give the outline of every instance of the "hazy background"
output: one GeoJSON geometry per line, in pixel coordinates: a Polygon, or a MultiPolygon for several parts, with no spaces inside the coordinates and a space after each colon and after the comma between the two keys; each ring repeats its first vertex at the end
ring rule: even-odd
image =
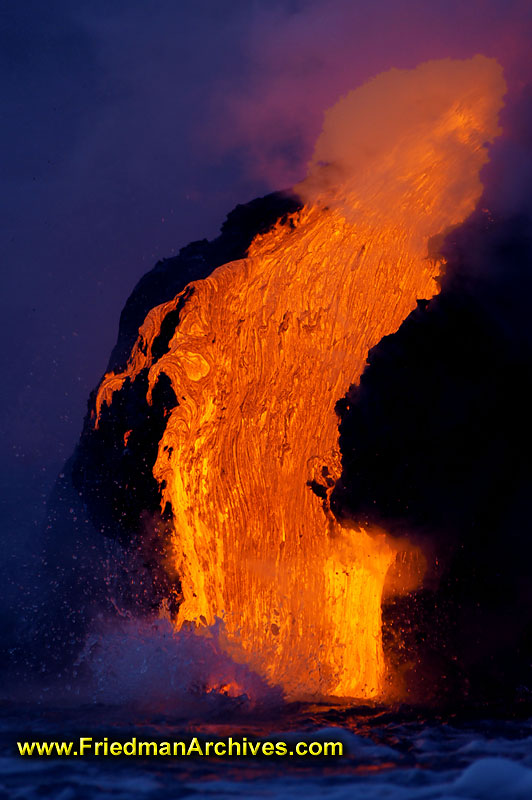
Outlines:
{"type": "Polygon", "coordinates": [[[4,0],[0,5],[2,211],[0,225],[2,357],[1,406],[0,522],[4,538],[4,556],[31,550],[42,518],[45,498],[79,434],[88,395],[101,376],[117,333],[119,313],[134,284],[158,259],[173,254],[193,239],[215,236],[226,214],[236,204],[302,179],[326,109],[344,93],[389,67],[409,68],[428,58],[469,57],[478,52],[500,59],[512,93],[530,78],[529,48],[532,37],[532,7],[528,0],[409,2],[314,0],[150,0],[4,0]]]}

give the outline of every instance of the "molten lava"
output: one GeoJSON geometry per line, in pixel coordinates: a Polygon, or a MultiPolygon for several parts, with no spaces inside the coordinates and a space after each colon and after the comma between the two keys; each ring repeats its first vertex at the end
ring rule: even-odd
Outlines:
{"type": "Polygon", "coordinates": [[[328,115],[309,178],[297,189],[307,203],[301,211],[252,242],[247,258],[223,266],[148,314],[124,374],[105,376],[97,396],[96,415],[128,378],[149,367],[149,397],[161,373],[169,376],[177,398],[159,447],[154,473],[161,486],[161,505],[171,504],[173,516],[173,552],[183,594],[176,625],[212,626],[218,617],[224,621],[224,646],[235,660],[246,662],[270,683],[281,686],[288,698],[339,696],[374,698],[384,690],[385,670],[381,638],[381,601],[386,575],[400,547],[382,532],[340,526],[328,508],[328,496],[341,471],[335,404],[363,372],[369,349],[397,329],[419,299],[433,296],[441,263],[427,256],[429,239],[463,220],[473,209],[482,191],[478,172],[487,159],[485,144],[497,134],[497,116],[505,86],[497,64],[478,56],[466,62],[430,62],[413,71],[392,71],[344,98],[328,115]],[[155,361],[150,350],[165,317],[181,303],[182,311],[167,353],[155,361]],[[387,119],[386,96],[392,109],[387,119]]]}

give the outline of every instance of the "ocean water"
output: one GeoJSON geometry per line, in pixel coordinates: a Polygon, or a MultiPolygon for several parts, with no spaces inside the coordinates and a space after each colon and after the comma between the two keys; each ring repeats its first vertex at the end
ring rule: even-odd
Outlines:
{"type": "Polygon", "coordinates": [[[304,798],[415,800],[429,798],[444,800],[527,800],[532,797],[532,719],[489,719],[434,715],[403,707],[393,709],[367,705],[285,704],[279,692],[266,686],[243,666],[232,663],[220,649],[215,635],[198,637],[191,631],[175,634],[167,621],[127,620],[102,626],[88,638],[85,649],[72,667],[54,680],[3,686],[4,699],[0,701],[0,798],[71,800],[98,798],[105,800],[150,800],[154,798],[304,798]],[[292,744],[300,740],[342,741],[345,755],[333,757],[137,757],[19,757],[16,741],[73,740],[90,735],[95,740],[185,740],[195,736],[209,738],[226,737],[256,739],[277,738],[292,744]]]}
{"type": "Polygon", "coordinates": [[[72,709],[32,706],[3,708],[0,724],[0,798],[72,800],[92,798],[127,800],[162,798],[291,798],[303,795],[307,798],[417,800],[421,798],[503,800],[528,800],[532,795],[532,722],[401,719],[401,714],[360,708],[344,709],[288,708],[275,719],[246,720],[242,716],[230,725],[218,718],[231,716],[231,708],[214,715],[214,722],[191,723],[168,715],[156,715],[125,723],[126,711],[100,705],[72,709]],[[199,733],[209,736],[278,736],[289,743],[305,738],[344,742],[343,757],[295,759],[285,758],[169,758],[20,758],[16,753],[16,740],[31,738],[76,739],[89,733],[97,739],[179,739],[199,733]]]}

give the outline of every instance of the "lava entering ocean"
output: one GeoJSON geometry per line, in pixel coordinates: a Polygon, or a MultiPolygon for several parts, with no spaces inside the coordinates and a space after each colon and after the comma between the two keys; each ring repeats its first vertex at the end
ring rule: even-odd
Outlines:
{"type": "MultiPolygon", "coordinates": [[[[419,299],[434,296],[441,264],[434,239],[470,215],[482,191],[478,173],[488,159],[486,144],[498,134],[497,118],[505,88],[500,68],[494,61],[478,56],[471,60],[430,62],[410,71],[392,70],[345,97],[327,115],[308,179],[296,188],[306,205],[252,242],[246,258],[219,267],[206,279],[192,282],[172,300],[153,309],[145,320],[124,372],[106,374],[96,397],[94,424],[126,382],[148,369],[148,402],[162,374],[169,378],[177,400],[166,421],[153,470],[161,488],[161,508],[172,507],[172,568],[179,577],[181,596],[175,626],[193,625],[204,636],[219,618],[223,620],[223,644],[234,660],[244,662],[290,699],[326,696],[376,698],[387,686],[381,635],[381,604],[387,576],[402,546],[382,532],[335,520],[328,498],[341,472],[336,403],[362,375],[369,349],[397,329],[419,299]],[[176,324],[165,353],[155,352],[154,344],[168,315],[176,324]]],[[[411,589],[395,577],[394,592],[411,589]]]]}

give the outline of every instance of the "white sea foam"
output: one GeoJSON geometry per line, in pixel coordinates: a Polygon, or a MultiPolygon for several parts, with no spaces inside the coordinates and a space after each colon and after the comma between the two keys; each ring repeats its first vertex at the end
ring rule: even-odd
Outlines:
{"type": "Polygon", "coordinates": [[[148,709],[152,712],[163,711],[185,717],[193,716],[201,718],[204,714],[229,707],[254,708],[264,703],[274,707],[282,703],[282,693],[268,686],[245,665],[236,663],[222,648],[223,626],[219,620],[214,626],[198,631],[192,628],[175,631],[168,619],[129,618],[98,623],[98,630],[88,636],[85,646],[77,661],[81,690],[95,702],[128,707],[148,709]]]}

